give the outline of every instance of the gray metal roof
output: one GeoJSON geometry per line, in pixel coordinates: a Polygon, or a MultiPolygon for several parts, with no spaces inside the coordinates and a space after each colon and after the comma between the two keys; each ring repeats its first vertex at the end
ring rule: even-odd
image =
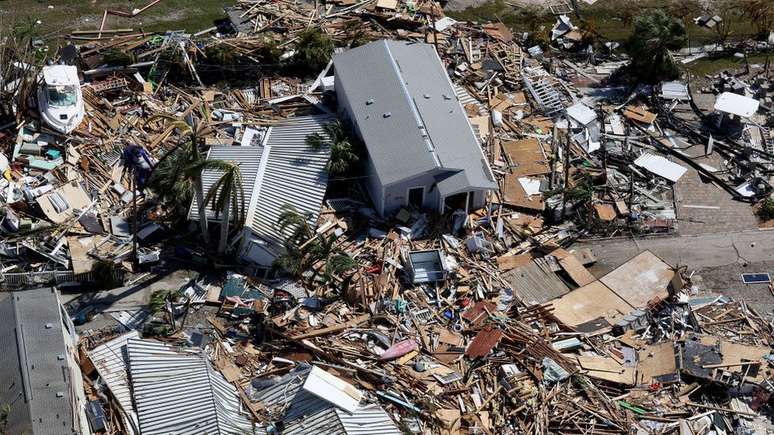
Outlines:
{"type": "Polygon", "coordinates": [[[48,435],[79,433],[75,426],[71,380],[67,362],[61,308],[56,292],[53,288],[40,288],[19,292],[0,294],[0,378],[0,404],[11,404],[11,411],[9,418],[8,433],[28,433],[48,435]]]}
{"type": "Polygon", "coordinates": [[[401,433],[391,418],[380,405],[361,403],[357,410],[350,414],[331,403],[301,388],[311,370],[311,365],[301,364],[270,386],[257,392],[255,399],[260,402],[274,419],[283,421],[285,428],[283,435],[325,434],[330,435],[397,435],[401,433]]]}
{"type": "Polygon", "coordinates": [[[135,329],[95,348],[89,352],[89,356],[98,373],[109,389],[126,415],[125,422],[135,433],[139,432],[138,418],[133,405],[127,366],[128,362],[127,347],[128,340],[139,338],[139,334],[135,329]]]}
{"type": "MultiPolygon", "coordinates": [[[[315,115],[286,119],[270,128],[261,146],[215,146],[210,149],[207,159],[221,159],[240,163],[247,208],[246,225],[257,236],[265,240],[278,255],[281,251],[282,238],[275,226],[285,204],[293,205],[299,212],[311,215],[310,222],[315,223],[320,210],[327,186],[327,173],[326,166],[330,157],[330,147],[314,150],[306,144],[306,137],[316,133],[326,137],[323,126],[335,119],[328,115],[315,115]]],[[[215,171],[204,171],[202,175],[205,193],[218,179],[221,175],[215,171]]],[[[190,213],[190,219],[198,219],[198,209],[194,198],[190,213]]],[[[208,207],[208,215],[211,220],[215,216],[208,207]]]]}
{"type": "Polygon", "coordinates": [[[544,303],[550,300],[561,296],[569,292],[569,287],[545,264],[534,260],[525,265],[506,272],[501,277],[511,285],[513,290],[517,297],[527,305],[544,303]]]}
{"type": "Polygon", "coordinates": [[[149,340],[129,339],[127,345],[130,377],[132,381],[134,399],[142,434],[240,434],[253,433],[252,424],[246,414],[240,411],[241,403],[236,387],[226,381],[222,374],[213,368],[203,352],[183,352],[163,343],[149,340]]]}
{"type": "Polygon", "coordinates": [[[386,186],[437,169],[464,173],[467,188],[493,189],[497,187],[490,169],[445,69],[433,46],[427,44],[404,41],[379,40],[334,56],[337,92],[342,92],[352,108],[352,115],[362,136],[381,183],[386,186]]]}

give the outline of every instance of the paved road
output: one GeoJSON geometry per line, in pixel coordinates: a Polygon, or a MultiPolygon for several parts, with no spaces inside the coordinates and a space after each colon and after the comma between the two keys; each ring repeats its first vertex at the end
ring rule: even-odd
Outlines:
{"type": "Polygon", "coordinates": [[[590,247],[597,258],[599,263],[592,269],[597,274],[606,273],[642,251],[649,250],[673,266],[687,266],[689,270],[716,267],[739,264],[744,265],[774,261],[774,231],[751,230],[747,231],[640,239],[618,240],[608,240],[576,244],[574,247],[590,247]]]}

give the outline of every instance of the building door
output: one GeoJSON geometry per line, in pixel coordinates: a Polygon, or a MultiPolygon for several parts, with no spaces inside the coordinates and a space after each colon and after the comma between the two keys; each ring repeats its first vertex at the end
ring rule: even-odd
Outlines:
{"type": "Polygon", "coordinates": [[[422,207],[424,200],[424,187],[417,187],[415,188],[410,188],[408,192],[408,205],[412,206],[418,209],[422,207]]]}

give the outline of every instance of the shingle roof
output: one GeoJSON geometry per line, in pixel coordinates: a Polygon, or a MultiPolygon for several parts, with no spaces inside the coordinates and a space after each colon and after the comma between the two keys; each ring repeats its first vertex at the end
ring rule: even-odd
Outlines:
{"type": "Polygon", "coordinates": [[[42,288],[1,295],[0,300],[0,395],[0,404],[11,404],[11,410],[8,429],[9,433],[26,433],[59,435],[77,433],[74,427],[72,388],[67,361],[60,305],[54,288],[42,288]]]}
{"type": "Polygon", "coordinates": [[[141,432],[145,434],[238,434],[253,433],[251,420],[240,411],[241,404],[236,387],[226,381],[222,374],[213,368],[203,353],[179,351],[163,343],[149,340],[129,339],[127,343],[129,370],[141,432]]]}
{"type": "Polygon", "coordinates": [[[388,185],[440,168],[453,172],[463,171],[465,182],[458,185],[494,190],[497,186],[468,120],[440,59],[431,45],[404,41],[379,40],[334,56],[337,92],[342,92],[352,109],[354,120],[363,138],[382,185],[388,185]]]}
{"type": "MultiPolygon", "coordinates": [[[[214,146],[209,150],[208,159],[220,159],[239,163],[242,177],[247,208],[245,225],[259,237],[265,240],[276,253],[281,253],[282,238],[276,226],[283,204],[293,205],[300,213],[310,214],[312,223],[317,219],[327,186],[327,173],[326,166],[330,157],[330,148],[313,149],[306,144],[306,137],[315,133],[325,136],[323,126],[334,119],[328,115],[317,115],[286,119],[269,129],[262,144],[258,146],[214,146]]],[[[220,173],[216,171],[204,171],[202,175],[205,193],[219,179],[220,173]]],[[[198,209],[194,198],[190,212],[190,219],[198,219],[198,209]]],[[[208,207],[208,216],[214,219],[214,214],[208,207]]]]}

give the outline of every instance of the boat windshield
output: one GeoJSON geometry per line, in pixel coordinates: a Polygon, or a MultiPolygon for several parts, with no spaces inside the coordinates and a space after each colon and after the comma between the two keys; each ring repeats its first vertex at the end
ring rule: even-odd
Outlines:
{"type": "Polygon", "coordinates": [[[49,105],[56,107],[72,106],[76,104],[76,88],[73,86],[48,86],[48,97],[49,105]]]}

